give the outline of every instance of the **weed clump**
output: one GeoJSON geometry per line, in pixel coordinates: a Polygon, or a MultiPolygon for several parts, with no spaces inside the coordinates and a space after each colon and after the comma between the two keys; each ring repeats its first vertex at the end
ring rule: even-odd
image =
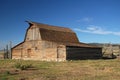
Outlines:
{"type": "Polygon", "coordinates": [[[27,69],[32,67],[32,64],[27,64],[19,62],[17,62],[16,64],[15,62],[15,66],[14,64],[15,68],[22,70],[27,70],[27,69]]]}

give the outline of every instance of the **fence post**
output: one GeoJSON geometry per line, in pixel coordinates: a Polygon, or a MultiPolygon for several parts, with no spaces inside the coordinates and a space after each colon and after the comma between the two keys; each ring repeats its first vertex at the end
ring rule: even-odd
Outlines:
{"type": "Polygon", "coordinates": [[[6,45],[6,57],[8,60],[9,56],[8,45],[6,45]]]}
{"type": "Polygon", "coordinates": [[[9,54],[9,58],[12,59],[12,52],[11,51],[12,47],[12,43],[11,40],[9,45],[10,47],[9,54]]]}

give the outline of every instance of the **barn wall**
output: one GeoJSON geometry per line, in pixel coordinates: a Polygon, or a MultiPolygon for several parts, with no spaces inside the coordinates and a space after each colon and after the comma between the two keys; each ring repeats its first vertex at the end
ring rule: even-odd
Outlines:
{"type": "Polygon", "coordinates": [[[102,49],[100,48],[86,48],[82,47],[84,48],[80,47],[82,48],[74,47],[67,47],[67,51],[66,49],[67,53],[67,59],[71,59],[69,60],[74,59],[72,60],[76,59],[74,60],[79,59],[97,59],[102,57],[102,49]]]}
{"type": "Polygon", "coordinates": [[[21,43],[19,44],[13,48],[12,49],[12,59],[21,59],[22,55],[22,51],[23,43],[21,43]]]}
{"type": "Polygon", "coordinates": [[[37,40],[41,40],[41,36],[40,33],[39,28],[38,28],[34,26],[33,26],[27,30],[25,38],[25,41],[37,40]]]}
{"type": "Polygon", "coordinates": [[[27,41],[23,43],[24,44],[19,45],[12,49],[12,58],[15,59],[25,59],[25,60],[29,59],[34,60],[39,60],[37,59],[41,60],[42,58],[43,53],[42,55],[43,52],[44,54],[44,49],[42,47],[43,42],[41,41],[27,41]]]}
{"type": "Polygon", "coordinates": [[[45,57],[42,59],[49,61],[65,61],[66,59],[66,47],[64,45],[60,45],[54,42],[44,41],[43,42],[43,46],[42,44],[44,51],[43,55],[44,53],[43,57],[45,57]]]}
{"type": "Polygon", "coordinates": [[[100,48],[90,48],[80,47],[82,48],[78,47],[80,48],[76,47],[67,47],[66,49],[66,46],[57,44],[57,43],[46,41],[27,41],[19,45],[13,49],[12,50],[12,58],[15,59],[33,60],[37,60],[52,61],[65,61],[67,59],[94,59],[101,58],[102,56],[102,49],[100,48]]]}
{"type": "Polygon", "coordinates": [[[46,41],[27,41],[19,45],[12,49],[12,59],[17,59],[32,60],[38,60],[53,61],[62,61],[66,60],[66,47],[62,45],[62,47],[60,46],[61,47],[57,47],[60,45],[52,42],[46,41]]]}

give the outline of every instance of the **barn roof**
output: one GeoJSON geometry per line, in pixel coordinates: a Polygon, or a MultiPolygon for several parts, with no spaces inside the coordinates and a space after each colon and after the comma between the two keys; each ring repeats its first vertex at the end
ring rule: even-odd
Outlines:
{"type": "Polygon", "coordinates": [[[41,38],[43,40],[55,42],[63,42],[66,43],[64,42],[75,43],[79,43],[79,41],[76,35],[71,29],[63,27],[53,26],[45,24],[33,22],[29,22],[30,26],[29,28],[38,27],[40,32],[41,38]],[[33,25],[35,26],[32,26],[33,25]]]}
{"type": "Polygon", "coordinates": [[[55,42],[64,42],[67,43],[65,42],[72,43],[79,43],[78,39],[75,33],[69,32],[59,31],[44,29],[40,29],[41,36],[42,40],[45,40],[55,42]]]}
{"type": "Polygon", "coordinates": [[[68,46],[84,47],[89,47],[96,48],[96,46],[92,46],[84,43],[79,42],[79,41],[75,33],[75,31],[74,33],[71,29],[63,27],[49,25],[41,23],[34,22],[29,21],[27,22],[31,25],[30,26],[28,29],[34,27],[32,26],[33,24],[35,28],[36,27],[38,27],[40,32],[41,38],[43,40],[48,41],[55,42],[59,44],[62,44],[68,46]]]}

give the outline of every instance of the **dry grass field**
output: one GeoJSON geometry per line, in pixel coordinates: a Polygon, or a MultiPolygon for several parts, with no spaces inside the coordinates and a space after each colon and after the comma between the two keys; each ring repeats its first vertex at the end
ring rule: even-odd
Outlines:
{"type": "Polygon", "coordinates": [[[50,62],[32,61],[14,60],[0,60],[0,80],[120,80],[120,60],[118,59],[111,59],[107,60],[83,60],[75,61],[57,62],[50,62]],[[31,65],[31,67],[29,67],[24,70],[22,70],[16,67],[15,65],[19,64],[17,63],[21,63],[23,65],[31,65]]]}

